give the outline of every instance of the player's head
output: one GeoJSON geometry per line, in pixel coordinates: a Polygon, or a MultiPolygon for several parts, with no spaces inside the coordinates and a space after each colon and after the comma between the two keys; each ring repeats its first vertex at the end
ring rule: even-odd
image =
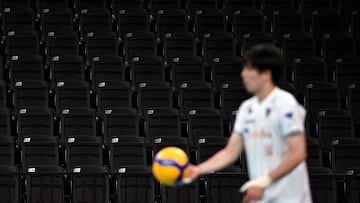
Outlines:
{"type": "Polygon", "coordinates": [[[261,44],[262,45],[257,45],[252,48],[248,50],[243,58],[243,69],[241,73],[242,78],[246,89],[251,93],[255,94],[262,90],[265,85],[271,84],[276,85],[279,81],[282,75],[285,65],[285,61],[279,49],[273,45],[269,45],[261,44]]]}

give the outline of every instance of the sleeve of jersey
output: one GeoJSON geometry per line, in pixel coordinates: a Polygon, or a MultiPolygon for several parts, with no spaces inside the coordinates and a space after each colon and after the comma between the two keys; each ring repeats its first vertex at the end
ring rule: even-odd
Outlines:
{"type": "Polygon", "coordinates": [[[244,115],[244,105],[241,105],[236,114],[236,117],[234,122],[233,133],[240,135],[242,135],[244,115]]]}
{"type": "Polygon", "coordinates": [[[287,137],[295,133],[304,132],[305,130],[304,124],[306,112],[304,108],[300,105],[296,103],[295,104],[283,105],[282,106],[280,111],[280,116],[279,120],[281,135],[285,137],[287,137]]]}

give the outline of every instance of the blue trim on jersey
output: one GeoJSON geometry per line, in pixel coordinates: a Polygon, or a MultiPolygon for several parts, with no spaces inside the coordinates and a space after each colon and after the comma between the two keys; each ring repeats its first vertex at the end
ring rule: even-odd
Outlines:
{"type": "Polygon", "coordinates": [[[162,160],[157,158],[156,157],[154,161],[163,166],[172,166],[176,167],[180,170],[180,174],[176,181],[175,182],[176,185],[180,184],[182,180],[183,176],[183,174],[184,170],[190,165],[189,159],[185,164],[185,165],[182,166],[178,164],[178,163],[173,160],[169,159],[162,160]]]}

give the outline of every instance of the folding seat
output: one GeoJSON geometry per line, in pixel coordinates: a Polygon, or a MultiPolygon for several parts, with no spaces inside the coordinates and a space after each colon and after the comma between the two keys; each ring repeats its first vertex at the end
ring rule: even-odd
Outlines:
{"type": "Polygon", "coordinates": [[[6,108],[0,107],[0,136],[10,136],[11,134],[11,114],[10,110],[6,108]]]}
{"type": "Polygon", "coordinates": [[[6,8],[14,8],[21,7],[30,6],[30,1],[28,0],[3,0],[1,3],[1,8],[2,10],[6,8]]]}
{"type": "Polygon", "coordinates": [[[52,60],[52,58],[56,56],[69,55],[75,55],[75,56],[79,55],[79,40],[77,36],[76,32],[70,31],[56,31],[54,32],[50,32],[47,34],[46,41],[45,53],[47,57],[47,63],[49,64],[52,60]]]}
{"type": "Polygon", "coordinates": [[[143,32],[145,33],[127,33],[126,36],[124,45],[124,49],[125,61],[129,62],[130,60],[131,62],[134,57],[140,57],[157,56],[157,48],[156,41],[155,37],[153,33],[143,32]]]}
{"type": "Polygon", "coordinates": [[[132,105],[132,91],[130,86],[127,82],[115,81],[107,81],[105,82],[100,82],[97,87],[96,104],[98,112],[98,115],[102,117],[104,114],[106,109],[131,107],[132,105]]]}
{"type": "Polygon", "coordinates": [[[117,56],[119,55],[118,44],[118,40],[115,34],[116,33],[109,32],[111,33],[103,33],[99,34],[90,32],[92,33],[87,33],[85,52],[85,54],[89,63],[92,61],[93,57],[102,56],[107,56],[112,55],[117,56]]]}
{"type": "Polygon", "coordinates": [[[323,46],[322,53],[325,58],[330,62],[334,62],[334,59],[337,58],[344,56],[355,56],[356,51],[354,41],[350,33],[334,33],[332,34],[325,34],[323,38],[323,46]]]}
{"type": "MultiPolygon", "coordinates": [[[[179,33],[187,32],[188,30],[188,22],[187,15],[185,11],[186,10],[176,9],[166,9],[164,10],[159,10],[157,11],[156,22],[155,30],[157,33],[157,37],[159,40],[163,40],[166,34],[169,33],[173,34],[181,32],[179,33]]],[[[163,1],[166,2],[168,1],[163,1]]]]}
{"type": "Polygon", "coordinates": [[[332,168],[335,172],[340,173],[344,173],[348,170],[352,168],[359,168],[360,166],[360,139],[356,138],[346,138],[348,139],[342,138],[344,139],[333,139],[332,141],[331,150],[332,168]]]}
{"type": "Polygon", "coordinates": [[[232,112],[238,110],[242,101],[244,101],[252,96],[252,95],[247,92],[242,82],[228,82],[230,83],[226,83],[222,84],[220,91],[221,105],[222,112],[224,116],[224,118],[230,120],[231,116],[232,116],[232,112]]]}
{"type": "Polygon", "coordinates": [[[21,143],[23,137],[45,136],[47,137],[55,135],[54,134],[54,114],[52,110],[47,108],[25,108],[19,110],[16,115],[17,123],[17,133],[21,143]]]}
{"type": "Polygon", "coordinates": [[[175,88],[175,91],[178,91],[179,87],[179,84],[186,82],[196,81],[200,81],[205,82],[206,78],[205,77],[205,68],[204,63],[202,60],[202,58],[193,56],[194,57],[179,57],[173,58],[171,65],[171,75],[170,75],[172,82],[172,87],[175,88]]]}
{"type": "Polygon", "coordinates": [[[309,170],[310,182],[310,187],[313,201],[316,202],[326,202],[333,203],[337,202],[336,197],[337,199],[337,187],[335,178],[331,169],[322,167],[309,167],[308,172],[309,170]]]}
{"type": "Polygon", "coordinates": [[[90,107],[90,88],[87,82],[81,81],[59,81],[61,82],[57,82],[55,92],[55,103],[57,111],[57,113],[60,113],[63,109],[67,108],[78,107],[90,107]]]}
{"type": "Polygon", "coordinates": [[[305,94],[305,106],[307,110],[307,113],[310,119],[310,120],[314,120],[321,109],[330,109],[339,108],[340,106],[339,95],[337,87],[332,83],[324,82],[311,82],[313,83],[309,83],[306,85],[305,94]]]}
{"type": "Polygon", "coordinates": [[[139,108],[140,113],[145,114],[147,110],[148,109],[161,107],[172,108],[173,106],[172,94],[172,90],[169,84],[168,83],[160,82],[143,82],[145,83],[140,83],[139,86],[137,97],[137,105],[139,108]]]}
{"type": "Polygon", "coordinates": [[[109,180],[108,169],[104,167],[100,166],[82,166],[73,169],[74,173],[77,173],[73,176],[72,185],[72,202],[85,202],[90,203],[109,202],[109,196],[110,198],[109,191],[109,180]]]}
{"type": "Polygon", "coordinates": [[[8,100],[7,99],[8,90],[7,83],[4,81],[0,80],[0,107],[7,107],[8,100]]]}
{"type": "Polygon", "coordinates": [[[15,138],[11,136],[0,136],[0,170],[2,166],[15,166],[15,138]]]}
{"type": "Polygon", "coordinates": [[[271,33],[267,33],[263,32],[263,33],[252,33],[244,34],[241,38],[240,36],[239,41],[242,41],[242,54],[240,55],[244,55],[245,52],[252,47],[258,44],[274,44],[274,41],[273,36],[271,33]]]}
{"type": "Polygon", "coordinates": [[[339,0],[338,3],[338,8],[343,17],[344,17],[345,23],[349,23],[351,22],[351,18],[352,12],[357,11],[359,11],[360,6],[360,2],[355,0],[339,0]]]}
{"type": "Polygon", "coordinates": [[[228,140],[228,138],[217,136],[212,136],[214,137],[207,136],[209,137],[203,137],[198,139],[196,144],[197,146],[196,151],[197,149],[197,153],[196,162],[199,163],[200,163],[207,160],[219,151],[223,149],[226,145],[228,140]]]}
{"type": "Polygon", "coordinates": [[[139,117],[136,109],[126,108],[113,108],[111,109],[106,109],[104,114],[102,130],[103,130],[104,137],[104,141],[108,143],[111,143],[112,138],[117,137],[130,136],[135,137],[139,137],[140,123],[140,119],[139,117]]]}
{"type": "Polygon", "coordinates": [[[224,56],[236,56],[236,49],[234,36],[230,33],[224,33],[209,33],[204,35],[203,48],[202,52],[204,56],[208,61],[212,61],[213,58],[216,58],[224,56]]]}
{"type": "Polygon", "coordinates": [[[111,171],[116,172],[121,168],[127,166],[146,166],[147,162],[146,157],[146,146],[143,138],[135,136],[122,136],[118,137],[114,137],[111,139],[111,143],[109,143],[110,158],[109,159],[110,161],[111,171]]]}
{"type": "Polygon", "coordinates": [[[149,143],[153,143],[153,142],[157,137],[161,137],[165,138],[170,136],[173,137],[181,137],[181,120],[178,109],[166,108],[155,108],[153,109],[148,109],[145,116],[145,126],[146,142],[149,143]]]}
{"type": "Polygon", "coordinates": [[[166,33],[164,41],[163,50],[166,61],[170,62],[173,61],[173,58],[182,57],[189,57],[196,56],[196,45],[194,35],[191,33],[187,32],[179,33],[181,32],[177,32],[175,33],[166,33]]]}
{"type": "Polygon", "coordinates": [[[103,157],[101,143],[98,137],[92,136],[78,136],[74,137],[70,136],[66,140],[65,148],[66,156],[65,158],[67,170],[76,172],[78,167],[93,166],[103,166],[103,157]]]}
{"type": "Polygon", "coordinates": [[[317,123],[318,136],[320,139],[321,148],[325,149],[329,149],[331,145],[332,140],[344,138],[349,137],[354,137],[354,129],[353,120],[349,111],[337,109],[329,109],[327,110],[322,110],[318,112],[317,119],[317,123]]]}
{"type": "Polygon", "coordinates": [[[110,12],[107,9],[98,7],[93,7],[95,8],[90,8],[81,10],[79,25],[79,30],[82,36],[86,36],[87,33],[91,32],[95,32],[106,33],[111,32],[112,29],[111,16],[110,12]]]}
{"type": "Polygon", "coordinates": [[[8,174],[0,176],[1,185],[0,188],[0,193],[3,202],[19,202],[20,200],[20,193],[19,188],[21,183],[20,182],[20,176],[15,174],[19,172],[19,169],[13,166],[0,166],[0,172],[1,174],[8,173],[8,174]]]}
{"type": "Polygon", "coordinates": [[[4,77],[5,74],[4,69],[4,65],[3,61],[4,61],[2,56],[0,56],[0,80],[6,79],[4,77]]]}
{"type": "Polygon", "coordinates": [[[320,47],[321,42],[320,44],[322,38],[323,38],[324,34],[335,33],[343,32],[343,23],[342,18],[339,13],[335,10],[329,9],[325,9],[323,10],[317,10],[312,13],[311,26],[311,31],[313,35],[315,42],[317,42],[317,47],[320,47]]]}
{"type": "Polygon", "coordinates": [[[307,84],[312,82],[319,81],[327,81],[328,74],[327,73],[327,69],[328,71],[327,65],[324,59],[323,58],[315,57],[303,57],[295,59],[294,58],[293,65],[292,81],[294,81],[294,82],[297,94],[304,94],[306,87],[307,84]]]}
{"type": "Polygon", "coordinates": [[[7,33],[6,46],[6,55],[7,55],[9,59],[11,56],[20,55],[29,55],[27,54],[35,55],[39,53],[39,41],[37,35],[35,31],[28,30],[24,30],[22,31],[10,31],[7,33]]]}
{"type": "Polygon", "coordinates": [[[28,172],[26,176],[26,183],[27,202],[47,202],[60,203],[65,202],[64,189],[65,191],[64,174],[63,176],[64,170],[62,167],[47,165],[45,166],[39,166],[28,168],[26,171],[28,172]]]}
{"type": "Polygon", "coordinates": [[[330,0],[319,0],[315,1],[311,0],[301,0],[299,1],[300,5],[300,9],[305,20],[310,21],[311,21],[312,12],[316,11],[316,10],[332,8],[332,1],[330,0]]]}
{"type": "Polygon", "coordinates": [[[117,199],[119,203],[133,202],[142,203],[155,202],[155,182],[150,167],[140,166],[127,166],[119,168],[118,173],[116,177],[116,189],[117,199]]]}
{"type": "Polygon", "coordinates": [[[192,16],[198,11],[204,9],[214,9],[218,8],[218,2],[215,0],[187,0],[186,2],[186,6],[189,12],[192,16]]]}
{"type": "Polygon", "coordinates": [[[234,57],[228,56],[230,57],[226,57],[214,58],[212,63],[211,64],[211,69],[213,85],[216,89],[216,90],[220,90],[221,89],[223,84],[231,82],[241,82],[241,78],[240,74],[242,70],[243,65],[240,57],[234,57]]]}
{"type": "Polygon", "coordinates": [[[355,84],[351,84],[348,89],[348,96],[347,100],[349,109],[352,114],[354,119],[356,122],[357,124],[360,120],[360,85],[357,83],[353,83],[355,84]]]}
{"type": "Polygon", "coordinates": [[[21,143],[21,153],[22,167],[25,172],[29,168],[40,166],[59,166],[59,152],[58,141],[57,137],[53,136],[34,136],[30,137],[24,137],[21,143]]]}
{"type": "Polygon", "coordinates": [[[232,19],[232,15],[233,16],[235,11],[240,10],[242,9],[247,10],[255,9],[256,7],[256,1],[254,0],[244,0],[240,1],[236,0],[224,0],[223,5],[226,15],[232,19]]]}
{"type": "Polygon", "coordinates": [[[180,203],[184,202],[191,203],[195,203],[199,202],[199,194],[200,188],[198,182],[199,181],[194,181],[193,183],[181,186],[182,187],[167,187],[163,185],[161,185],[161,192],[162,202],[165,203],[180,203]]]}
{"type": "Polygon", "coordinates": [[[359,183],[358,174],[359,176],[360,172],[359,168],[354,168],[347,170],[346,174],[351,175],[351,177],[349,177],[349,180],[347,184],[347,193],[348,201],[351,202],[357,202],[360,200],[359,185],[360,187],[359,183]]]}
{"type": "Polygon", "coordinates": [[[308,154],[307,162],[307,166],[312,167],[321,167],[323,164],[321,147],[318,139],[314,138],[307,138],[307,156],[308,154]]]}
{"type": "Polygon", "coordinates": [[[197,10],[195,14],[194,21],[194,29],[196,37],[199,41],[202,41],[204,34],[218,32],[226,32],[226,25],[225,16],[222,10],[214,9],[204,9],[202,10],[197,10]]]}
{"type": "Polygon", "coordinates": [[[274,12],[278,11],[280,8],[280,10],[285,9],[295,8],[295,1],[293,0],[262,0],[261,5],[262,3],[262,10],[264,11],[265,15],[269,17],[273,16],[274,12]]]}
{"type": "MultiPolygon", "coordinates": [[[[43,39],[42,40],[47,36],[49,32],[70,31],[74,30],[73,29],[73,16],[72,12],[69,8],[65,8],[68,6],[63,6],[65,7],[50,7],[42,9],[41,14],[40,21],[41,19],[40,26],[40,30],[42,34],[43,39]]],[[[61,0],[56,2],[58,2],[58,4],[64,3],[64,0],[61,0]]],[[[66,4],[66,0],[65,0],[65,4],[66,4]]]]}
{"type": "Polygon", "coordinates": [[[150,24],[149,26],[150,19],[147,10],[139,8],[127,9],[122,8],[119,12],[117,31],[122,39],[126,37],[127,33],[140,33],[149,32],[150,30],[150,24]]]}
{"type": "Polygon", "coordinates": [[[282,51],[283,53],[286,57],[288,61],[293,61],[294,59],[303,57],[308,56],[315,56],[316,54],[315,43],[310,33],[292,33],[290,34],[284,34],[283,38],[282,39],[282,51]]]}
{"type": "Polygon", "coordinates": [[[290,83],[285,81],[281,81],[276,85],[280,88],[290,93],[295,96],[296,96],[296,89],[294,85],[292,84],[294,83],[290,83]]]}
{"type": "Polygon", "coordinates": [[[211,203],[222,202],[241,202],[243,198],[243,194],[238,191],[239,187],[247,181],[247,177],[241,172],[240,168],[231,168],[222,172],[217,172],[206,176],[205,178],[207,187],[205,192],[206,196],[207,202],[211,203]]]}
{"type": "Polygon", "coordinates": [[[69,1],[67,0],[36,0],[36,8],[40,9],[40,10],[42,9],[53,8],[57,9],[55,8],[64,8],[68,7],[69,1]]]}
{"type": "Polygon", "coordinates": [[[10,60],[9,69],[9,78],[11,82],[11,84],[16,84],[14,83],[18,81],[29,80],[36,80],[40,81],[45,79],[44,76],[44,67],[42,59],[43,58],[39,55],[22,55],[20,56],[12,56],[10,60]]]}
{"type": "Polygon", "coordinates": [[[305,30],[303,19],[301,15],[298,10],[292,9],[281,9],[279,10],[275,10],[272,15],[272,21],[271,28],[278,41],[281,43],[283,38],[284,34],[303,33],[305,30]]]}
{"type": "Polygon", "coordinates": [[[350,26],[350,30],[353,35],[353,37],[356,43],[356,46],[357,50],[360,50],[360,20],[360,16],[358,11],[354,11],[353,13],[352,11],[350,26]]]}
{"type": "Polygon", "coordinates": [[[193,109],[201,108],[203,107],[210,108],[214,107],[214,100],[212,88],[210,84],[209,83],[199,82],[188,82],[180,84],[180,95],[179,93],[180,106],[181,112],[183,116],[188,115],[188,112],[193,109]]]}
{"type": "Polygon", "coordinates": [[[187,154],[189,154],[189,144],[186,138],[185,137],[175,136],[157,136],[153,141],[153,155],[154,155],[162,149],[166,147],[171,146],[177,147],[181,149],[187,154]]]}
{"type": "Polygon", "coordinates": [[[265,32],[265,18],[261,10],[253,9],[239,9],[241,10],[237,10],[232,14],[234,15],[233,19],[232,32],[233,30],[235,36],[241,36],[248,33],[252,33],[265,32]]]}
{"type": "Polygon", "coordinates": [[[73,136],[78,137],[95,137],[96,135],[96,117],[95,112],[93,109],[83,108],[72,108],[70,109],[66,109],[62,110],[60,117],[60,125],[59,123],[60,133],[64,142],[66,138],[73,136]]]}
{"type": "Polygon", "coordinates": [[[149,3],[150,10],[151,10],[153,14],[157,13],[160,10],[164,10],[179,9],[181,8],[181,4],[182,4],[181,0],[150,0],[149,3]]]}
{"type": "Polygon", "coordinates": [[[164,64],[161,58],[161,57],[156,56],[150,57],[152,56],[147,56],[145,57],[136,57],[132,58],[130,79],[132,82],[133,87],[137,88],[139,87],[140,88],[142,83],[151,82],[165,82],[165,69],[164,64]]]}
{"type": "Polygon", "coordinates": [[[34,17],[33,10],[29,7],[12,7],[14,8],[5,7],[3,11],[2,20],[2,28],[3,34],[7,34],[10,31],[15,31],[26,30],[30,31],[34,30],[34,17]]]}
{"type": "Polygon", "coordinates": [[[126,72],[126,68],[123,59],[119,56],[100,56],[98,57],[94,57],[92,60],[90,76],[90,80],[92,81],[93,87],[95,87],[99,85],[99,83],[109,81],[125,81],[126,72]]]}
{"type": "Polygon", "coordinates": [[[58,82],[67,81],[85,81],[85,69],[83,61],[81,57],[76,55],[63,55],[59,56],[56,56],[52,57],[52,61],[50,65],[50,80],[52,84],[52,88],[56,87],[58,82]]]}
{"type": "Polygon", "coordinates": [[[223,119],[220,110],[216,109],[208,108],[197,108],[195,109],[190,109],[188,113],[188,121],[187,126],[189,137],[189,141],[192,146],[197,146],[199,138],[214,137],[212,136],[224,137],[224,128],[223,119]]]}
{"type": "Polygon", "coordinates": [[[112,0],[110,1],[111,5],[112,13],[116,18],[119,14],[119,11],[123,9],[138,9],[143,8],[143,0],[112,0]]]}
{"type": "Polygon", "coordinates": [[[345,56],[336,59],[334,79],[335,80],[340,91],[341,95],[346,95],[348,92],[349,86],[352,84],[357,83],[360,76],[360,71],[358,68],[360,65],[360,58],[358,57],[345,56]]]}
{"type": "Polygon", "coordinates": [[[13,104],[15,109],[18,109],[32,107],[48,107],[49,105],[49,89],[47,83],[44,81],[25,80],[23,81],[19,81],[15,82],[13,89],[13,104]]]}
{"type": "Polygon", "coordinates": [[[79,11],[84,9],[95,8],[105,8],[106,6],[106,0],[90,0],[92,1],[84,0],[75,0],[74,4],[75,10],[79,10],[79,11]]]}

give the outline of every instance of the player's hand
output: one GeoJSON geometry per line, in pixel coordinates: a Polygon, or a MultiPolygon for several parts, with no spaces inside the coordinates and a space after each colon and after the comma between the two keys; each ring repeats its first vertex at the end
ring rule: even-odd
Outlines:
{"type": "Polygon", "coordinates": [[[184,178],[182,183],[185,184],[189,184],[195,180],[200,175],[200,171],[198,167],[194,165],[189,165],[189,168],[190,172],[188,176],[189,177],[184,178]]]}
{"type": "Polygon", "coordinates": [[[256,187],[252,187],[248,189],[246,194],[242,202],[243,203],[251,203],[261,200],[263,196],[264,190],[264,189],[256,187]]]}

